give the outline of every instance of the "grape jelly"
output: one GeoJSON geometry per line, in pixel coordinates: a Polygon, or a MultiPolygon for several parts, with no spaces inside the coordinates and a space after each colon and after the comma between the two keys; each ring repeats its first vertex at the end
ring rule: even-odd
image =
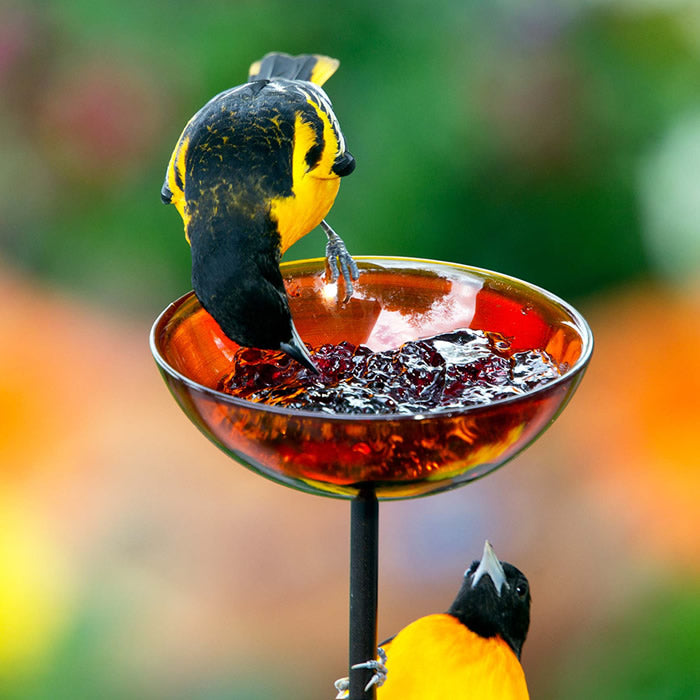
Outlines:
{"type": "Polygon", "coordinates": [[[507,338],[497,333],[470,329],[460,330],[406,343],[394,350],[375,352],[362,345],[356,347],[349,343],[325,344],[312,351],[314,361],[321,374],[314,374],[282,352],[240,347],[236,354],[233,371],[224,377],[218,389],[239,398],[289,408],[339,414],[406,414],[486,404],[528,392],[561,376],[567,368],[557,364],[543,349],[512,352],[507,338]]]}

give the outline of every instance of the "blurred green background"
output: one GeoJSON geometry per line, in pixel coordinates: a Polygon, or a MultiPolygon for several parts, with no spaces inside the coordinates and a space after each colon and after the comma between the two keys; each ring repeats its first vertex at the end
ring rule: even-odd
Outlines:
{"type": "MultiPolygon", "coordinates": [[[[75,0],[53,3],[2,0],[0,12],[0,408],[0,699],[14,700],[78,698],[247,699],[333,697],[332,680],[345,674],[348,512],[341,504],[288,492],[229,464],[190,427],[160,384],[145,342],[151,320],[168,302],[189,289],[189,253],[176,210],[160,203],[159,193],[170,152],[186,121],[212,95],[244,80],[249,64],[271,50],[325,53],[342,61],[326,86],[358,166],[344,181],[329,219],[354,254],[390,254],[444,259],[494,269],[537,283],[579,305],[595,328],[597,347],[592,367],[571,407],[539,443],[494,477],[436,499],[382,506],[380,635],[387,636],[419,615],[447,608],[466,563],[479,553],[485,537],[531,577],[534,592],[533,627],[523,660],[534,698],[700,698],[700,549],[697,350],[700,337],[700,7],[694,0],[430,1],[327,3],[254,1],[75,0]]],[[[320,229],[293,246],[287,258],[318,257],[326,241],[320,229]]]]}

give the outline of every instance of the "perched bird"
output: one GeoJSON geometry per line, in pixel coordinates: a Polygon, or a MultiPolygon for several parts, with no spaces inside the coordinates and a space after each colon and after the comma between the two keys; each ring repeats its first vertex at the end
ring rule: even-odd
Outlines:
{"type": "Polygon", "coordinates": [[[340,177],[350,174],[356,167],[322,84],[334,73],[340,62],[327,56],[272,53],[250,66],[249,82],[217,94],[188,121],[172,153],[161,194],[164,203],[173,203],[182,217],[192,256],[192,283],[195,294],[226,335],[240,345],[283,350],[311,369],[316,369],[294,326],[279,266],[282,253],[320,223],[328,237],[327,253],[333,279],[337,278],[340,263],[349,299],[358,270],[340,238],[324,220],[338,193],[340,177]]]}
{"type": "MultiPolygon", "coordinates": [[[[500,563],[487,540],[480,561],[474,561],[465,573],[461,588],[447,613],[429,615],[414,621],[380,646],[380,658],[354,667],[375,669],[375,673],[368,686],[377,683],[377,700],[460,700],[464,699],[521,700],[529,697],[520,657],[529,626],[531,598],[527,578],[511,564],[500,563]]],[[[347,697],[347,678],[336,682],[337,698],[347,697]]]]}

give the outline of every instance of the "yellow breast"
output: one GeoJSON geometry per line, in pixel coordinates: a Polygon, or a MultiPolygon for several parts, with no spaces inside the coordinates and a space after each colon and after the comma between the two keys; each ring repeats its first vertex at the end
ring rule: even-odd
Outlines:
{"type": "Polygon", "coordinates": [[[387,682],[377,690],[377,700],[473,700],[477,699],[502,700],[528,700],[529,696],[523,670],[515,654],[503,640],[497,637],[485,639],[472,632],[452,616],[447,614],[423,617],[403,629],[387,647],[387,682]]]}

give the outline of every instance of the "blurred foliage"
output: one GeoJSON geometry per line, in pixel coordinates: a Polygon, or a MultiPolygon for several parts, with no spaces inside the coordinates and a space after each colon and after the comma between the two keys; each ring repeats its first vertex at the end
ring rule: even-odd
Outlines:
{"type": "Polygon", "coordinates": [[[0,688],[0,699],[5,700],[74,700],[79,699],[122,700],[129,698],[180,700],[271,700],[284,697],[304,697],[303,685],[293,672],[287,676],[281,674],[282,664],[275,662],[275,674],[269,674],[269,669],[251,664],[242,664],[242,659],[231,659],[226,676],[220,676],[222,669],[205,673],[194,679],[181,677],[177,669],[172,669],[166,679],[148,669],[148,660],[144,658],[142,666],[136,668],[119,658],[119,650],[114,648],[114,632],[119,637],[121,611],[100,601],[88,604],[60,644],[55,647],[50,661],[41,672],[30,676],[12,679],[0,688]]]}
{"type": "MultiPolygon", "coordinates": [[[[639,9],[615,3],[432,2],[376,3],[365,0],[342,6],[312,0],[303,4],[268,1],[170,3],[127,0],[117,4],[76,0],[52,4],[10,2],[2,12],[0,82],[4,97],[0,111],[0,249],[27,268],[117,306],[154,309],[189,287],[189,255],[176,211],[159,205],[159,191],[169,154],[186,120],[213,94],[244,80],[248,65],[269,50],[325,52],[341,59],[342,67],[327,86],[359,168],[344,183],[330,219],[356,254],[388,254],[433,257],[483,266],[527,278],[563,295],[582,295],[650,272],[638,184],[640,162],[680,113],[700,106],[700,34],[697,8],[690,3],[650,4],[639,9]]],[[[288,255],[301,257],[322,255],[324,240],[319,230],[299,243],[288,255]]]]}
{"type": "Polygon", "coordinates": [[[575,700],[595,697],[619,700],[695,700],[700,692],[700,665],[696,662],[700,655],[700,599],[697,594],[698,585],[691,587],[686,583],[662,589],[643,599],[635,609],[625,611],[616,619],[610,620],[605,630],[598,630],[595,638],[575,648],[573,656],[552,674],[556,682],[548,697],[575,700]]]}

